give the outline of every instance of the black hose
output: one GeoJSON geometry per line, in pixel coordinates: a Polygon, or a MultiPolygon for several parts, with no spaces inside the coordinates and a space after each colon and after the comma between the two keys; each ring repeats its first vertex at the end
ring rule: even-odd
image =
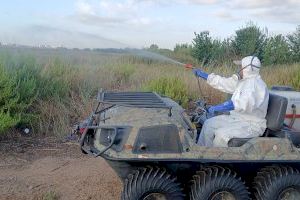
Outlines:
{"type": "Polygon", "coordinates": [[[201,88],[200,81],[198,77],[195,78],[197,78],[197,82],[199,91],[201,97],[199,98],[203,98],[206,103],[207,101],[206,95],[205,97],[201,88]]]}

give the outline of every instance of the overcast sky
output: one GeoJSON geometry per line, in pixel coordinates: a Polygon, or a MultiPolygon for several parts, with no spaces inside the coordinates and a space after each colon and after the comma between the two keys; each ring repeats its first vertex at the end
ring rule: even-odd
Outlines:
{"type": "Polygon", "coordinates": [[[176,43],[191,43],[195,32],[209,30],[214,37],[223,38],[233,35],[235,30],[243,26],[250,20],[262,27],[268,27],[270,34],[279,33],[286,34],[295,30],[297,25],[300,25],[300,0],[172,0],[58,0],[11,0],[0,2],[0,43],[13,43],[29,45],[45,45],[84,48],[117,48],[128,47],[139,48],[148,46],[153,43],[157,44],[163,48],[173,48],[176,43]]]}

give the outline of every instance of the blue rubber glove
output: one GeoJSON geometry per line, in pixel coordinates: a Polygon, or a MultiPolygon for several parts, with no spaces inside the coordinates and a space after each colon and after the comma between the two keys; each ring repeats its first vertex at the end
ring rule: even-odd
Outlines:
{"type": "Polygon", "coordinates": [[[193,73],[195,74],[195,76],[205,79],[206,81],[208,77],[208,74],[199,69],[193,69],[193,73]]]}
{"type": "Polygon", "coordinates": [[[216,112],[224,112],[234,110],[234,105],[232,101],[233,100],[229,100],[223,103],[218,105],[212,106],[208,109],[208,111],[210,114],[214,114],[216,112]]]}

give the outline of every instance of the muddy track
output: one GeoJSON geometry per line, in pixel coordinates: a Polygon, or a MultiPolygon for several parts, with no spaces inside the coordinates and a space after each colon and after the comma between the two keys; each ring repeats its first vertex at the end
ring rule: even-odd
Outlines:
{"type": "Polygon", "coordinates": [[[79,149],[79,146],[75,143],[63,143],[52,138],[37,139],[33,140],[27,138],[22,141],[20,140],[12,143],[12,141],[0,141],[0,199],[11,200],[19,199],[30,200],[42,199],[51,194],[59,199],[66,200],[83,200],[120,199],[122,185],[116,174],[112,170],[102,158],[93,158],[83,155],[79,149]]]}

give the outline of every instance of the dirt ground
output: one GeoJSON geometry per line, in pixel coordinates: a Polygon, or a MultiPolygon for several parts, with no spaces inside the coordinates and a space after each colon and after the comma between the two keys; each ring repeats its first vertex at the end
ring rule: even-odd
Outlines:
{"type": "Polygon", "coordinates": [[[0,200],[58,200],[99,200],[103,199],[108,200],[120,199],[120,195],[122,187],[121,182],[116,175],[103,159],[99,158],[93,158],[82,154],[76,142],[60,142],[53,138],[34,139],[30,138],[19,138],[12,143],[12,139],[5,141],[0,141],[0,200]]]}

